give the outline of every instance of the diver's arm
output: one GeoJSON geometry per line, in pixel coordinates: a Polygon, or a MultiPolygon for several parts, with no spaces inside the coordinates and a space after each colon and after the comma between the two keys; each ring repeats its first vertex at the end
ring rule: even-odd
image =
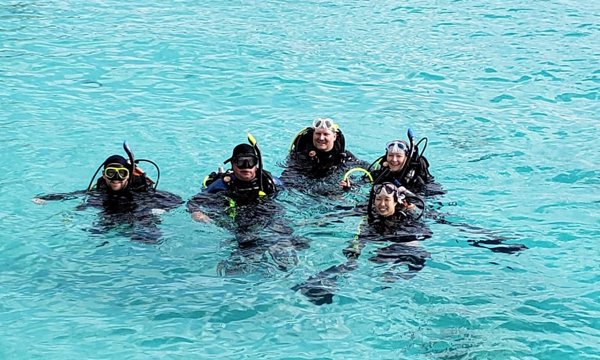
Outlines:
{"type": "Polygon", "coordinates": [[[283,188],[284,188],[285,184],[281,178],[271,175],[271,177],[276,188],[279,190],[283,188]]]}
{"type": "Polygon", "coordinates": [[[513,236],[507,236],[499,235],[494,231],[464,222],[456,222],[446,219],[444,214],[435,210],[431,210],[427,213],[427,217],[437,223],[452,226],[458,228],[460,232],[481,237],[479,240],[466,239],[471,246],[486,248],[494,252],[499,252],[512,254],[529,248],[526,245],[517,243],[518,244],[505,243],[506,240],[512,240],[516,238],[513,236]]]}
{"type": "Polygon", "coordinates": [[[194,221],[199,222],[208,223],[212,221],[209,216],[198,210],[191,213],[191,216],[194,221]]]}
{"type": "Polygon", "coordinates": [[[366,244],[365,238],[361,232],[362,225],[366,222],[364,218],[359,226],[359,233],[354,237],[349,246],[342,250],[342,252],[349,261],[353,261],[357,260],[366,244]]]}
{"type": "Polygon", "coordinates": [[[348,151],[346,151],[345,162],[348,167],[358,167],[367,168],[370,164],[367,162],[363,160],[358,159],[352,152],[348,151]]]}
{"type": "Polygon", "coordinates": [[[203,222],[207,223],[211,220],[201,209],[203,203],[206,202],[206,197],[209,195],[205,193],[199,193],[190,199],[187,203],[187,208],[190,213],[193,220],[199,222],[203,222]]]}
{"type": "Polygon", "coordinates": [[[222,206],[222,197],[218,195],[209,193],[203,191],[190,199],[187,203],[187,208],[190,213],[193,220],[206,223],[212,220],[207,214],[207,212],[213,213],[217,213],[222,206]]]}
{"type": "Polygon", "coordinates": [[[209,211],[212,213],[217,213],[221,207],[223,198],[217,194],[227,191],[228,187],[226,183],[222,179],[218,179],[210,184],[207,188],[204,189],[189,200],[187,204],[188,210],[191,214],[193,220],[200,222],[210,222],[211,218],[205,213],[209,211]]]}
{"type": "Polygon", "coordinates": [[[44,204],[48,201],[59,201],[72,200],[80,197],[86,194],[87,190],[80,190],[67,193],[59,193],[43,195],[37,195],[31,200],[35,203],[40,205],[44,204]]]}
{"type": "Polygon", "coordinates": [[[157,205],[156,208],[167,211],[171,210],[177,207],[183,203],[183,201],[181,197],[175,194],[165,191],[160,190],[156,190],[154,195],[157,201],[157,205]]]}
{"type": "Polygon", "coordinates": [[[365,245],[364,241],[362,241],[357,237],[358,238],[354,239],[348,247],[342,250],[342,252],[347,259],[352,260],[357,260],[360,255],[365,245]]]}

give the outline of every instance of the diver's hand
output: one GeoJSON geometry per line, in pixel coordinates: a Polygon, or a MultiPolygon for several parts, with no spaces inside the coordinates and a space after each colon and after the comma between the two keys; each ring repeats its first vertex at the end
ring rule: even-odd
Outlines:
{"type": "Polygon", "coordinates": [[[342,252],[344,256],[348,259],[357,259],[360,255],[360,250],[350,247],[349,248],[343,249],[342,252]]]}
{"type": "Polygon", "coordinates": [[[346,180],[341,180],[339,184],[344,190],[350,190],[351,188],[351,182],[349,178],[344,179],[346,180]]]}
{"type": "Polygon", "coordinates": [[[37,197],[34,197],[32,200],[32,202],[38,205],[43,205],[47,203],[47,201],[37,197]]]}
{"type": "Polygon", "coordinates": [[[202,212],[198,211],[191,213],[191,215],[193,220],[199,222],[207,223],[211,222],[211,219],[207,215],[202,212]]]}
{"type": "Polygon", "coordinates": [[[400,194],[404,194],[408,196],[411,196],[416,197],[416,195],[405,187],[403,186],[398,186],[397,188],[397,192],[400,194]]]}

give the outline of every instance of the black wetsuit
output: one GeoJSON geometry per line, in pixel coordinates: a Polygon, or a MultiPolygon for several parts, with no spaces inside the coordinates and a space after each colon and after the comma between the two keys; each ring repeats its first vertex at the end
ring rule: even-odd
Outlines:
{"type": "Polygon", "coordinates": [[[287,186],[304,189],[308,188],[314,191],[315,185],[315,179],[320,179],[323,184],[327,184],[327,189],[322,189],[326,192],[338,187],[337,185],[346,171],[351,168],[356,167],[365,167],[369,164],[358,159],[349,151],[345,150],[345,142],[343,134],[338,129],[338,135],[332,150],[326,152],[316,149],[313,143],[313,136],[314,130],[311,128],[307,128],[298,134],[294,141],[281,177],[287,186]],[[335,183],[335,187],[331,186],[335,183]]]}
{"type": "Polygon", "coordinates": [[[517,243],[507,243],[506,240],[512,240],[515,238],[498,235],[493,231],[463,222],[455,222],[447,220],[443,214],[435,210],[428,210],[426,217],[433,220],[437,223],[452,226],[458,228],[461,233],[465,233],[478,238],[476,239],[467,239],[467,242],[472,246],[487,249],[497,253],[514,254],[529,248],[526,245],[517,243]]]}
{"type": "Polygon", "coordinates": [[[263,190],[265,195],[259,196],[260,184],[258,180],[247,182],[236,179],[232,172],[226,173],[212,183],[202,192],[194,196],[188,201],[187,206],[190,212],[200,211],[206,214],[216,221],[217,225],[229,230],[234,234],[237,245],[229,258],[220,263],[217,270],[220,275],[232,275],[243,273],[254,272],[268,263],[273,264],[278,268],[284,271],[298,262],[295,250],[308,248],[308,240],[293,235],[293,229],[286,224],[283,217],[284,209],[274,200],[281,182],[264,170],[263,175],[263,190]]]}
{"type": "Polygon", "coordinates": [[[408,278],[413,276],[424,267],[426,258],[429,257],[429,253],[421,248],[416,241],[421,241],[431,237],[433,232],[422,222],[398,216],[393,216],[385,218],[378,216],[366,226],[364,230],[354,239],[351,245],[342,252],[347,258],[356,260],[367,243],[378,243],[385,242],[391,244],[376,250],[375,254],[368,260],[379,263],[393,263],[392,267],[386,274],[386,280],[399,276],[399,277],[408,278]],[[399,272],[395,271],[405,265],[408,267],[407,271],[399,272]]]}
{"type": "Polygon", "coordinates": [[[301,292],[312,302],[318,305],[332,303],[334,292],[338,278],[358,268],[358,259],[367,243],[388,243],[388,245],[377,249],[374,255],[369,258],[370,261],[378,263],[387,263],[391,264],[383,276],[384,281],[394,281],[399,277],[407,279],[412,277],[425,266],[426,259],[431,255],[419,246],[415,246],[415,242],[424,240],[431,237],[432,233],[424,224],[416,220],[406,219],[402,216],[393,216],[388,218],[376,218],[366,224],[352,242],[343,252],[347,259],[345,263],[333,266],[312,276],[303,283],[293,286],[292,290],[301,292]]]}
{"type": "MultiPolygon", "coordinates": [[[[374,182],[378,183],[391,182],[404,187],[414,193],[422,194],[426,196],[438,195],[445,194],[445,191],[440,184],[435,182],[435,178],[429,171],[429,162],[423,155],[416,161],[409,161],[405,168],[399,171],[395,172],[390,171],[389,167],[385,164],[371,171],[374,182]]],[[[384,161],[385,157],[381,159],[384,161]]]]}
{"type": "Polygon", "coordinates": [[[76,210],[83,210],[89,207],[100,209],[99,219],[92,231],[94,233],[104,233],[115,230],[121,235],[130,237],[132,240],[147,243],[157,243],[163,235],[158,227],[160,219],[157,212],[168,211],[175,208],[184,202],[176,195],[165,191],[155,190],[149,186],[144,176],[133,176],[133,180],[125,190],[114,193],[106,184],[103,178],[98,179],[96,187],[89,192],[85,191],[78,191],[69,193],[38,196],[39,199],[50,201],[55,200],[68,200],[86,195],[85,201],[77,206],[76,210]]]}

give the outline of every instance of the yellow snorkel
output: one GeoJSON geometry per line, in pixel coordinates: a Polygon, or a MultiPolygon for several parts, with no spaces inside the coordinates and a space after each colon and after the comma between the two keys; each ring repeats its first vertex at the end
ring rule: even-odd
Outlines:
{"type": "Polygon", "coordinates": [[[370,172],[363,168],[357,167],[351,169],[345,173],[343,179],[341,180],[345,181],[348,179],[349,175],[355,172],[363,172],[369,179],[371,183],[373,182],[373,178],[370,172]]]}
{"type": "MultiPolygon", "coordinates": [[[[349,175],[356,172],[360,172],[364,173],[371,183],[373,183],[373,178],[370,172],[363,168],[357,167],[349,170],[345,173],[342,179],[342,181],[348,183],[349,175]]],[[[345,188],[346,190],[350,189],[350,188],[349,184],[348,186],[344,186],[344,190],[345,188]]]]}
{"type": "Polygon", "coordinates": [[[259,177],[259,184],[260,188],[259,193],[259,197],[267,196],[266,195],[265,191],[264,193],[263,182],[263,165],[261,153],[257,143],[254,137],[249,133],[248,132],[247,137],[249,142],[254,148],[255,149],[258,160],[259,169],[260,171],[258,175],[259,177]]]}

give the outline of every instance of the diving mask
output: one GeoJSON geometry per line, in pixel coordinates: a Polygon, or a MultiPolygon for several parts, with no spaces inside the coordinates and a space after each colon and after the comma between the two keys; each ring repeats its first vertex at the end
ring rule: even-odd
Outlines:
{"type": "Polygon", "coordinates": [[[109,180],[123,180],[129,176],[129,171],[127,168],[121,167],[109,167],[105,168],[103,173],[105,178],[109,180]]]}
{"type": "Polygon", "coordinates": [[[386,145],[386,152],[389,153],[399,153],[401,152],[407,154],[409,149],[407,142],[400,140],[393,140],[395,141],[388,142],[386,145]]]}
{"type": "Polygon", "coordinates": [[[241,156],[234,158],[232,162],[236,166],[241,169],[250,169],[257,165],[258,161],[258,159],[254,156],[241,156]]]}
{"type": "Polygon", "coordinates": [[[332,119],[328,118],[318,118],[313,121],[312,127],[316,130],[319,129],[325,129],[333,132],[336,130],[337,126],[333,121],[332,119]]]}
{"type": "Polygon", "coordinates": [[[397,187],[391,183],[382,183],[384,184],[380,184],[374,185],[373,190],[375,195],[378,195],[383,192],[388,195],[393,195],[397,193],[397,187]]]}

